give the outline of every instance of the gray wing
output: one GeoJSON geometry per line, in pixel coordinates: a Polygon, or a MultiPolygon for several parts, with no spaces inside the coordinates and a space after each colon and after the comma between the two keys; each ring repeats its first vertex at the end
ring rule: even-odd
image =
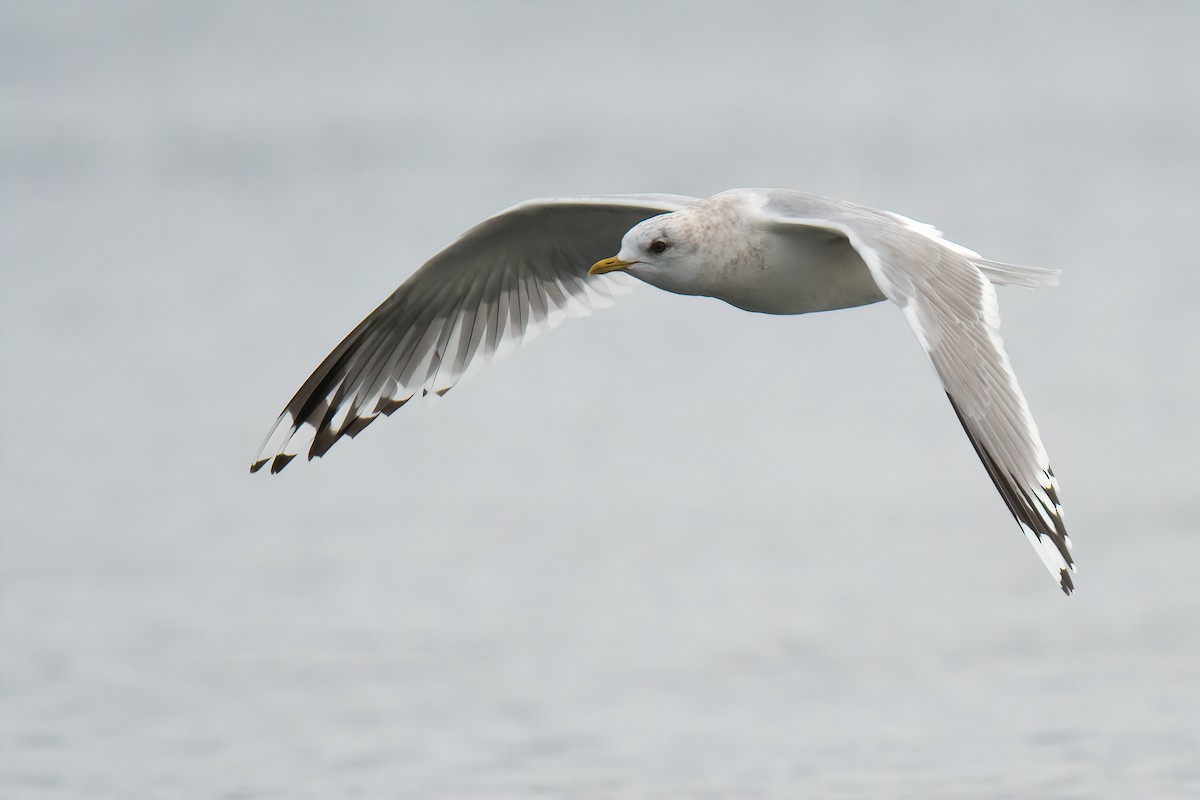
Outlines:
{"type": "Polygon", "coordinates": [[[822,227],[842,233],[860,255],[886,297],[900,307],[927,354],[970,441],[1013,516],[1065,594],[1074,589],[1070,573],[1075,571],[1055,478],[1037,428],[1003,346],[998,305],[992,281],[1032,286],[1054,285],[1056,272],[988,261],[969,250],[942,239],[936,229],[900,216],[848,203],[781,191],[771,195],[766,210],[773,220],[793,225],[822,227]]]}
{"type": "Polygon", "coordinates": [[[360,324],[322,362],[284,408],[250,468],[254,473],[270,462],[272,474],[281,470],[310,442],[308,458],[320,457],[342,436],[354,436],[380,415],[389,415],[418,393],[443,395],[471,370],[557,324],[564,316],[582,316],[609,304],[614,293],[620,293],[622,276],[586,276],[591,264],[618,251],[624,233],[643,219],[689,206],[695,198],[671,195],[630,195],[536,200],[517,205],[480,223],[423,265],[360,324]]]}

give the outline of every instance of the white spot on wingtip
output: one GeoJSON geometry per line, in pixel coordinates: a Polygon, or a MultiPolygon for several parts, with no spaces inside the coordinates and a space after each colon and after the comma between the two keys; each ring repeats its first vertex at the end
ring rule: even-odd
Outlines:
{"type": "Polygon", "coordinates": [[[1061,582],[1061,573],[1070,568],[1050,537],[1040,535],[1030,530],[1022,528],[1025,535],[1051,574],[1061,582]]]}

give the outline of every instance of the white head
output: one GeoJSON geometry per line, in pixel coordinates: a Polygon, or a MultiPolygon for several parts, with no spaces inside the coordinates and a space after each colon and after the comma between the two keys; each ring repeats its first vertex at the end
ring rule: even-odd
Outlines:
{"type": "Polygon", "coordinates": [[[599,261],[590,268],[588,275],[598,275],[615,271],[625,271],[637,278],[661,289],[682,294],[703,293],[702,287],[695,285],[704,259],[702,249],[704,237],[699,235],[686,210],[661,215],[645,220],[632,228],[623,237],[620,250],[616,256],[599,261]]]}
{"type": "Polygon", "coordinates": [[[629,230],[623,237],[619,253],[592,266],[588,274],[595,275],[620,270],[661,289],[680,294],[712,296],[738,304],[734,296],[746,282],[746,276],[763,267],[769,239],[764,228],[750,223],[757,207],[762,201],[759,193],[733,189],[681,210],[646,219],[629,230]]]}

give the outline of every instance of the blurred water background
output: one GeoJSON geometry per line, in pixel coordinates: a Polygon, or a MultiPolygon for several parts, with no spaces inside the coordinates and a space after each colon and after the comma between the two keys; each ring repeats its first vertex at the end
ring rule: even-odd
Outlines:
{"type": "Polygon", "coordinates": [[[0,5],[0,380],[0,795],[11,800],[170,798],[1184,798],[1200,793],[1197,271],[1200,160],[1198,6],[1191,2],[516,3],[6,2],[0,5]],[[931,222],[988,257],[1063,269],[1057,291],[1000,290],[1007,343],[1059,475],[1080,569],[1077,595],[1065,600],[1023,539],[974,456],[902,316],[889,306],[775,319],[644,289],[592,319],[567,323],[435,404],[414,404],[323,458],[274,477],[246,474],[252,454],[281,406],[331,346],[420,263],[482,217],[528,197],[623,192],[711,193],[736,186],[785,186],[856,200],[931,222]]]}

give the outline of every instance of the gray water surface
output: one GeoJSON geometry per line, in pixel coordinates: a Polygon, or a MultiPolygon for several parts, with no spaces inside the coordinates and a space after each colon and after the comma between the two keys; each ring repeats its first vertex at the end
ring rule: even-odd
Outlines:
{"type": "Polygon", "coordinates": [[[1200,795],[1197,270],[1200,146],[1196,3],[240,3],[3,3],[0,7],[0,492],[0,793],[5,799],[276,798],[1182,798],[1200,795]],[[248,462],[282,404],[339,338],[425,259],[484,216],[528,197],[616,192],[710,193],[736,186],[783,186],[852,199],[930,222],[988,257],[1063,269],[1056,291],[1000,290],[1007,343],[1058,473],[1080,569],[1077,595],[1064,599],[1018,531],[970,448],[900,313],[888,306],[775,319],[644,289],[590,320],[572,321],[430,405],[414,403],[318,461],[250,477],[248,462]]]}

